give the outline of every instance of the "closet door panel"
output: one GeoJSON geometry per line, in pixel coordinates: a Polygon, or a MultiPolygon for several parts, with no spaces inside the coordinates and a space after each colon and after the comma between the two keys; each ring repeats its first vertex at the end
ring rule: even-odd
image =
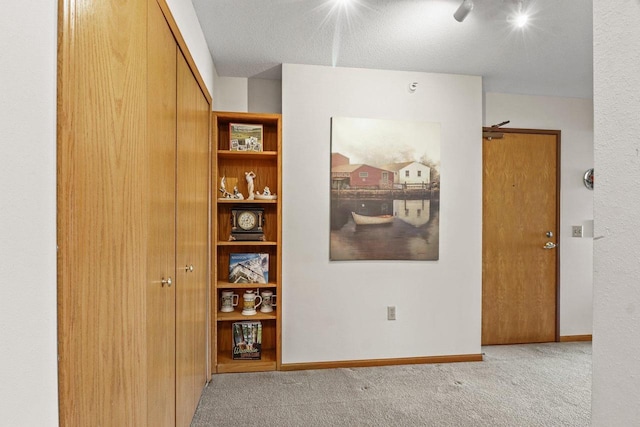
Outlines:
{"type": "Polygon", "coordinates": [[[195,236],[197,246],[196,255],[199,268],[195,271],[196,289],[195,313],[196,321],[196,341],[194,366],[196,402],[198,401],[202,390],[208,378],[207,357],[207,351],[206,347],[208,330],[207,329],[208,320],[207,316],[208,308],[208,263],[209,255],[208,251],[209,233],[209,197],[210,191],[209,180],[210,152],[209,148],[210,110],[209,104],[194,80],[196,96],[197,132],[197,156],[196,171],[197,175],[196,192],[196,232],[195,236]]]}
{"type": "Polygon", "coordinates": [[[176,172],[176,63],[177,45],[160,9],[155,0],[149,0],[148,43],[149,74],[148,79],[148,126],[150,150],[150,165],[148,177],[149,212],[147,304],[147,328],[148,426],[172,426],[175,422],[175,285],[169,285],[168,280],[175,280],[175,218],[176,202],[175,198],[176,172]]]}
{"type": "Polygon", "coordinates": [[[147,170],[148,164],[146,86],[147,60],[147,1],[122,2],[61,0],[59,10],[59,37],[57,165],[58,328],[60,426],[146,426],[147,390],[146,341],[147,217],[148,201],[147,170]]]}
{"type": "Polygon", "coordinates": [[[200,269],[194,256],[196,252],[196,230],[195,205],[197,178],[196,171],[197,155],[196,146],[197,126],[194,93],[191,89],[192,74],[182,54],[178,52],[177,71],[177,108],[178,112],[177,133],[177,240],[176,255],[177,259],[176,332],[176,384],[177,402],[176,425],[181,426],[188,426],[197,404],[194,394],[195,379],[193,369],[195,356],[196,340],[195,330],[196,316],[194,308],[197,296],[195,273],[200,269]]]}

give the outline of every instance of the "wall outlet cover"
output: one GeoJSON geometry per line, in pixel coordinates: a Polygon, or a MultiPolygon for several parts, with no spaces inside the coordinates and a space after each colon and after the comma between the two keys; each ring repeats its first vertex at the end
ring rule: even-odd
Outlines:
{"type": "Polygon", "coordinates": [[[572,226],[572,237],[580,238],[583,237],[583,226],[581,225],[579,226],[572,226]]]}

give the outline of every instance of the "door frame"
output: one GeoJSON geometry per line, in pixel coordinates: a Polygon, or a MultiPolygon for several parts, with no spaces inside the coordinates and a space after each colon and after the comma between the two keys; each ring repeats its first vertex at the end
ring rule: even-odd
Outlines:
{"type": "MultiPolygon", "coordinates": [[[[551,135],[556,137],[556,237],[556,243],[559,249],[555,251],[556,269],[555,285],[556,291],[555,330],[555,342],[560,342],[560,273],[561,261],[560,256],[561,242],[560,223],[561,215],[561,130],[538,129],[482,127],[483,135],[482,140],[493,134],[526,134],[551,135]]],[[[482,158],[483,170],[486,159],[482,158]]],[[[484,276],[482,279],[482,286],[484,286],[484,276]]],[[[483,184],[483,199],[485,189],[483,184]]],[[[496,135],[495,138],[501,138],[501,136],[496,135]]],[[[484,218],[484,208],[483,210],[483,220],[484,218]]]]}

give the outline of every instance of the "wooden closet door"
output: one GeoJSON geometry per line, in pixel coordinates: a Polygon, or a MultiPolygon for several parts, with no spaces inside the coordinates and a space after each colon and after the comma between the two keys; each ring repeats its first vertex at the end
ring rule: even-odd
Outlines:
{"type": "Polygon", "coordinates": [[[177,426],[188,425],[197,406],[203,385],[206,354],[206,305],[205,292],[207,280],[207,234],[208,196],[207,192],[208,170],[208,137],[204,132],[202,120],[207,120],[202,112],[201,91],[183,55],[178,53],[177,87],[178,95],[177,196],[177,266],[176,327],[176,360],[177,426]]]}
{"type": "Polygon", "coordinates": [[[197,154],[196,172],[197,176],[196,195],[197,212],[196,221],[196,250],[197,264],[201,267],[195,271],[196,293],[195,309],[196,313],[196,345],[194,367],[196,402],[198,402],[203,388],[208,379],[207,346],[209,332],[207,327],[209,323],[207,314],[209,297],[208,292],[208,280],[210,255],[208,250],[210,238],[209,231],[209,212],[210,176],[209,172],[210,164],[210,120],[211,114],[210,105],[197,84],[196,86],[197,142],[196,150],[197,154]]]}
{"type": "Polygon", "coordinates": [[[147,378],[146,303],[148,224],[148,188],[149,146],[147,142],[147,1],[122,2],[61,0],[59,9],[57,170],[58,322],[59,422],[61,426],[147,426],[147,378]]]}
{"type": "Polygon", "coordinates": [[[176,64],[177,46],[167,23],[155,0],[149,0],[148,41],[149,74],[148,79],[148,127],[151,150],[149,176],[149,250],[147,260],[149,279],[147,283],[147,361],[148,392],[147,409],[149,426],[175,426],[176,395],[175,390],[175,292],[176,286],[161,282],[176,279],[175,269],[176,257],[175,253],[176,169],[176,64]]]}

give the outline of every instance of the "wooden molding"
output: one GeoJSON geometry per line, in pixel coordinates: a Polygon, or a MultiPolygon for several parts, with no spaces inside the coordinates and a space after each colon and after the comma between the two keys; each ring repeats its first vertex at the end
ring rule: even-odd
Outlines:
{"type": "Polygon", "coordinates": [[[578,335],[564,336],[560,336],[559,341],[560,342],[575,342],[592,341],[592,335],[590,334],[588,335],[578,335]]]}
{"type": "Polygon", "coordinates": [[[400,358],[356,360],[323,362],[289,363],[280,365],[280,371],[286,371],[324,369],[345,368],[372,367],[398,365],[419,364],[453,363],[462,362],[479,362],[484,360],[482,354],[465,354],[461,355],[430,356],[422,357],[400,358]]]}

